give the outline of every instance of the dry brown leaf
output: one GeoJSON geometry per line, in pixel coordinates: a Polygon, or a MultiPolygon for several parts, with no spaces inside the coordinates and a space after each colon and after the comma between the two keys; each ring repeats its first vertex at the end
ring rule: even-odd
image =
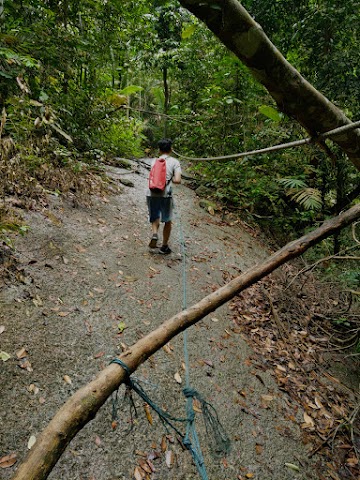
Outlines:
{"type": "Polygon", "coordinates": [[[13,453],[0,458],[0,468],[8,468],[12,466],[16,463],[17,459],[17,454],[15,453],[13,453]]]}
{"type": "Polygon", "coordinates": [[[167,443],[166,436],[164,435],[162,436],[161,447],[161,451],[164,452],[167,450],[167,443]]]}
{"type": "Polygon", "coordinates": [[[30,386],[29,384],[28,391],[34,394],[35,395],[37,395],[39,392],[39,386],[38,388],[35,384],[31,384],[30,386]]]}
{"type": "Polygon", "coordinates": [[[36,441],[36,437],[33,435],[31,435],[28,441],[27,447],[29,450],[35,445],[36,441]]]}
{"type": "Polygon", "coordinates": [[[172,468],[174,461],[174,454],[172,450],[167,450],[165,454],[165,461],[168,468],[172,468]]]}
{"type": "Polygon", "coordinates": [[[172,354],[172,352],[171,348],[169,344],[167,344],[163,346],[163,349],[166,353],[171,354],[172,354]]]}
{"type": "Polygon", "coordinates": [[[20,350],[16,352],[16,355],[18,359],[20,359],[25,358],[28,354],[28,353],[25,348],[21,348],[20,350]]]}
{"type": "Polygon", "coordinates": [[[140,462],[140,466],[146,473],[151,474],[153,473],[152,470],[147,462],[148,461],[142,460],[140,462]]]}
{"type": "Polygon", "coordinates": [[[70,385],[72,384],[72,380],[71,379],[68,375],[64,375],[63,378],[63,379],[65,382],[66,383],[70,385]]]}
{"type": "Polygon", "coordinates": [[[61,311],[58,313],[58,316],[63,317],[65,317],[69,315],[70,313],[71,312],[61,311]]]}
{"type": "Polygon", "coordinates": [[[102,293],[101,294],[105,292],[105,289],[98,287],[94,287],[93,290],[98,293],[102,293]]]}
{"type": "Polygon", "coordinates": [[[145,410],[146,417],[148,421],[152,426],[153,423],[153,419],[151,414],[151,410],[149,404],[145,403],[144,404],[144,412],[145,410]]]}
{"type": "Polygon", "coordinates": [[[94,356],[95,359],[99,358],[105,355],[105,353],[106,352],[102,351],[100,352],[95,355],[94,356]]]}
{"type": "Polygon", "coordinates": [[[212,368],[214,368],[214,365],[212,361],[210,360],[203,360],[204,363],[208,366],[212,368]]]}
{"type": "Polygon", "coordinates": [[[269,395],[263,394],[265,395],[261,395],[261,399],[266,402],[269,402],[275,399],[275,397],[271,395],[269,395]]]}
{"type": "Polygon", "coordinates": [[[307,427],[309,427],[313,428],[315,424],[313,419],[305,412],[304,413],[304,421],[307,427]]]}
{"type": "Polygon", "coordinates": [[[27,358],[25,357],[23,358],[21,358],[19,363],[19,367],[28,371],[31,372],[33,371],[31,364],[27,358]]]}
{"type": "Polygon", "coordinates": [[[259,444],[256,444],[255,448],[256,454],[261,455],[263,452],[263,446],[259,444]]]}
{"type": "Polygon", "coordinates": [[[136,466],[134,472],[134,476],[135,480],[143,480],[141,479],[145,478],[145,472],[140,468],[142,467],[136,466]]]}

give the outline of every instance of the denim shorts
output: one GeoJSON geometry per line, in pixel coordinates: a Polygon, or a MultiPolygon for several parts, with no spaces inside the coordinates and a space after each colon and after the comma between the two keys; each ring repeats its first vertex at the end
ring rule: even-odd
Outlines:
{"type": "Polygon", "coordinates": [[[173,206],[173,198],[170,196],[166,197],[156,196],[147,196],[147,201],[149,216],[149,221],[152,223],[158,219],[162,222],[168,222],[172,220],[173,206]]]}

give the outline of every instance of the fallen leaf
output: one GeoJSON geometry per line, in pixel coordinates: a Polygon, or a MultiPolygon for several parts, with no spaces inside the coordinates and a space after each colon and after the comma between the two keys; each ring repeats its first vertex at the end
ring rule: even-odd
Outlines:
{"type": "Polygon", "coordinates": [[[346,464],[350,466],[350,467],[354,467],[354,466],[358,465],[359,461],[357,457],[353,456],[355,457],[350,457],[345,460],[346,464]]]}
{"type": "Polygon", "coordinates": [[[148,422],[152,425],[153,423],[153,419],[151,413],[150,407],[149,404],[145,403],[144,404],[144,409],[148,422]]]}
{"type": "Polygon", "coordinates": [[[163,435],[161,443],[161,451],[164,452],[167,450],[167,444],[166,437],[167,436],[163,435]]]}
{"type": "Polygon", "coordinates": [[[111,424],[112,429],[115,430],[117,428],[118,424],[119,423],[115,420],[113,420],[111,424]]]}
{"type": "Polygon", "coordinates": [[[208,366],[212,368],[214,368],[214,365],[212,361],[210,360],[203,360],[204,363],[208,366]]]}
{"type": "Polygon", "coordinates": [[[0,334],[2,334],[5,330],[6,329],[4,325],[0,325],[0,334]]]}
{"type": "Polygon", "coordinates": [[[15,453],[13,453],[0,458],[0,468],[8,468],[12,466],[16,463],[17,459],[17,454],[15,453]]]}
{"type": "Polygon", "coordinates": [[[69,315],[70,313],[71,312],[61,311],[58,313],[58,316],[63,317],[65,317],[69,315]]]}
{"type": "Polygon", "coordinates": [[[135,480],[143,480],[141,479],[145,478],[145,472],[138,466],[136,466],[134,472],[134,476],[135,480]]]}
{"type": "Polygon", "coordinates": [[[18,364],[20,368],[24,369],[30,372],[34,371],[33,370],[31,364],[27,358],[25,357],[23,358],[21,358],[19,364],[18,364]]]}
{"type": "Polygon", "coordinates": [[[220,321],[219,320],[219,319],[214,317],[213,318],[212,316],[211,321],[215,323],[220,321]]]}
{"type": "Polygon", "coordinates": [[[102,443],[100,437],[98,436],[96,436],[95,440],[95,444],[99,447],[101,444],[102,443]]]}
{"type": "Polygon", "coordinates": [[[99,358],[105,355],[105,353],[106,352],[102,351],[100,352],[95,355],[94,356],[95,359],[99,358]]]}
{"type": "Polygon", "coordinates": [[[124,277],[126,281],[130,283],[135,282],[139,279],[138,278],[133,276],[126,276],[124,277]]]}
{"type": "Polygon", "coordinates": [[[4,361],[5,362],[11,358],[11,357],[7,352],[1,351],[0,352],[0,359],[4,361]]]}
{"type": "Polygon", "coordinates": [[[43,306],[43,303],[40,297],[38,296],[40,295],[36,295],[36,297],[32,300],[33,304],[37,307],[43,306]]]}
{"type": "Polygon", "coordinates": [[[215,212],[213,207],[211,206],[208,207],[208,211],[211,215],[215,215],[215,212]]]}
{"type": "Polygon", "coordinates": [[[25,358],[28,354],[28,353],[25,348],[23,348],[16,352],[16,355],[19,360],[20,359],[25,358]]]}
{"type": "Polygon", "coordinates": [[[165,460],[166,464],[170,469],[173,465],[174,461],[174,454],[172,450],[167,450],[165,454],[165,460]]]}
{"type": "Polygon", "coordinates": [[[105,291],[105,289],[97,287],[94,287],[93,290],[98,293],[104,293],[105,291]]]}
{"type": "Polygon", "coordinates": [[[263,452],[263,446],[259,444],[256,444],[255,448],[256,454],[261,455],[263,452]]]}
{"type": "Polygon", "coordinates": [[[177,371],[174,376],[175,381],[180,384],[182,383],[182,379],[179,373],[177,371]]]}
{"type": "Polygon", "coordinates": [[[65,382],[66,383],[70,385],[72,384],[72,380],[71,379],[68,375],[64,375],[63,378],[63,379],[65,382]]]}
{"type": "Polygon", "coordinates": [[[300,471],[300,468],[296,465],[289,463],[285,463],[285,466],[290,469],[298,472],[300,471]]]}
{"type": "Polygon", "coordinates": [[[37,395],[39,392],[39,387],[38,387],[34,384],[30,384],[28,388],[28,391],[34,394],[35,395],[37,395]]]}
{"type": "Polygon", "coordinates": [[[275,397],[271,395],[268,395],[264,394],[266,395],[261,395],[262,400],[266,402],[270,402],[270,401],[274,400],[275,397]]]}
{"type": "Polygon", "coordinates": [[[308,427],[313,428],[315,424],[314,425],[314,421],[305,411],[304,414],[304,420],[306,427],[308,427]]]}
{"type": "Polygon", "coordinates": [[[170,345],[168,344],[167,344],[163,346],[163,349],[166,353],[171,354],[172,354],[172,350],[170,345]]]}
{"type": "Polygon", "coordinates": [[[36,442],[36,438],[33,434],[32,436],[30,436],[27,446],[27,447],[29,450],[33,447],[36,442]]]}
{"type": "Polygon", "coordinates": [[[254,478],[254,473],[248,473],[244,476],[247,478],[254,478]]]}
{"type": "Polygon", "coordinates": [[[126,329],[126,325],[125,322],[119,322],[119,324],[117,325],[119,332],[120,333],[121,333],[126,329]]]}
{"type": "Polygon", "coordinates": [[[153,473],[152,470],[148,464],[145,460],[141,460],[140,462],[140,466],[146,473],[151,474],[153,473]]]}

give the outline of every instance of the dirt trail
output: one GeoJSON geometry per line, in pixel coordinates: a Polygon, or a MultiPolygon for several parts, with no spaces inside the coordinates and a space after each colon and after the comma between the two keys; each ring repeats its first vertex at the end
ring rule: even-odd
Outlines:
{"type": "MultiPolygon", "coordinates": [[[[149,228],[144,200],[147,171],[142,167],[138,173],[112,168],[111,175],[116,180],[122,176],[134,182],[135,188],[125,187],[122,195],[93,198],[93,206],[74,208],[65,201],[53,197],[48,215],[37,212],[27,214],[26,221],[32,229],[24,239],[17,239],[17,255],[24,269],[18,285],[5,284],[0,293],[0,324],[6,327],[0,337],[1,349],[12,356],[8,361],[1,363],[0,457],[15,452],[19,459],[13,467],[0,470],[1,479],[10,479],[17,466],[27,453],[29,437],[38,435],[57,410],[75,390],[89,381],[120,352],[122,344],[130,345],[183,307],[183,287],[178,224],[181,220],[187,251],[187,304],[191,305],[224,283],[228,277],[245,270],[267,257],[268,251],[240,226],[229,226],[200,208],[195,194],[185,186],[177,187],[175,194],[178,215],[172,235],[173,252],[169,257],[150,253],[148,247],[149,228]],[[25,348],[25,360],[18,359],[15,353],[25,348]],[[126,328],[119,334],[119,324],[126,328]]],[[[315,458],[309,461],[296,423],[287,419],[302,416],[301,408],[280,391],[269,373],[256,371],[248,359],[252,352],[234,327],[228,307],[224,306],[189,330],[189,348],[192,385],[215,407],[233,445],[227,459],[212,457],[200,414],[197,425],[210,480],[250,478],[284,480],[317,478],[314,469],[315,458]],[[270,396],[273,400],[264,406],[264,395],[270,396]],[[286,463],[298,466],[299,472],[288,467],[286,463]]],[[[139,416],[129,434],[130,412],[121,388],[118,405],[118,427],[112,430],[112,401],[108,401],[96,417],[73,441],[49,477],[53,479],[110,480],[133,479],[135,467],[151,456],[155,471],[147,477],[154,480],[199,478],[188,451],[183,451],[172,432],[167,433],[155,414],[151,425],[139,400],[135,399],[139,416]]],[[[170,348],[161,350],[135,373],[152,398],[176,416],[183,416],[185,403],[181,385],[173,378],[177,372],[184,380],[182,337],[171,342],[170,348]]]]}

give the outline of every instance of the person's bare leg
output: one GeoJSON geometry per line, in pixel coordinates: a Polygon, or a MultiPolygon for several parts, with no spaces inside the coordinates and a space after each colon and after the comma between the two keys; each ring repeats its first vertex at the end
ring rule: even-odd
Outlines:
{"type": "Polygon", "coordinates": [[[172,223],[170,220],[169,222],[165,222],[163,232],[163,246],[167,246],[170,236],[172,227],[172,223]]]}
{"type": "Polygon", "coordinates": [[[160,224],[160,220],[158,217],[151,225],[152,233],[152,237],[150,241],[149,246],[151,248],[156,248],[157,246],[158,231],[159,229],[160,224]]]}
{"type": "Polygon", "coordinates": [[[152,229],[152,234],[155,235],[153,234],[158,234],[159,227],[160,223],[160,219],[159,218],[157,219],[153,222],[152,223],[151,225],[152,229]]]}

